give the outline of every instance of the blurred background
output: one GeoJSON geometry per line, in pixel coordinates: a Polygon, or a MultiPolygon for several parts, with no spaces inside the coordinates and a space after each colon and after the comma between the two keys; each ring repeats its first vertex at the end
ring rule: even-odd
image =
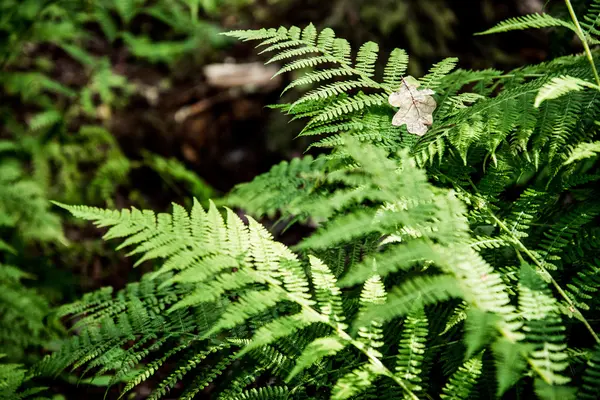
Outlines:
{"type": "MultiPolygon", "coordinates": [[[[12,362],[31,364],[58,345],[65,328],[45,316],[50,308],[105,285],[120,288],[153,267],[144,265],[134,270],[131,261],[100,240],[101,231],[72,220],[50,205],[49,201],[117,208],[133,206],[164,212],[172,201],[188,205],[193,195],[206,204],[208,198],[217,198],[238,183],[245,182],[279,162],[302,154],[308,142],[294,139],[301,127],[267,106],[299,96],[292,91],[279,98],[290,76],[272,78],[274,66],[266,66],[252,45],[235,42],[219,34],[228,30],[315,24],[318,28],[331,27],[357,49],[364,41],[377,41],[384,55],[396,47],[405,48],[411,57],[410,74],[420,76],[434,63],[448,56],[460,57],[460,68],[507,70],[578,49],[572,38],[538,30],[493,36],[473,36],[506,18],[537,12],[565,13],[561,1],[527,0],[55,0],[0,0],[0,265],[17,267],[22,276],[0,270],[0,292],[14,291],[35,309],[24,317],[20,305],[0,303],[0,352],[12,362]]],[[[104,398],[102,382],[81,382],[77,388],[74,376],[50,384],[58,398],[104,398]]],[[[285,242],[294,242],[303,233],[296,228],[280,237],[285,242]]],[[[143,386],[134,396],[145,399],[143,386]]],[[[111,390],[106,398],[118,398],[111,390]]]]}

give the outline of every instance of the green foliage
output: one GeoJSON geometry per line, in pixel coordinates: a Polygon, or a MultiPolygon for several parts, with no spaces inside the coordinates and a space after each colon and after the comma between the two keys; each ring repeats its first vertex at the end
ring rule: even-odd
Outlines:
{"type": "Polygon", "coordinates": [[[47,300],[34,290],[25,287],[22,280],[35,278],[15,267],[0,264],[0,319],[1,323],[0,334],[0,351],[10,360],[20,360],[24,358],[23,353],[34,346],[42,345],[51,339],[52,335],[45,324],[44,319],[49,314],[49,305],[47,300]]]}
{"type": "Polygon", "coordinates": [[[535,101],[534,106],[537,107],[544,101],[557,98],[570,92],[582,90],[586,87],[592,88],[600,91],[600,87],[583,80],[566,76],[554,78],[547,84],[541,88],[535,101]]]}
{"type": "MultiPolygon", "coordinates": [[[[0,194],[0,229],[14,233],[26,240],[40,240],[45,241],[58,239],[62,237],[62,230],[58,216],[51,212],[43,188],[33,180],[27,177],[23,168],[17,160],[6,157],[0,163],[0,186],[2,190],[0,194]]],[[[2,240],[4,250],[11,250],[10,243],[2,240]]],[[[3,239],[10,240],[10,235],[3,235],[3,239]]]]}
{"type": "Polygon", "coordinates": [[[17,364],[0,364],[0,399],[5,400],[44,400],[49,398],[40,396],[40,394],[46,389],[41,387],[24,387],[31,378],[23,367],[17,364]]]}
{"type": "MultiPolygon", "coordinates": [[[[181,398],[191,399],[210,384],[212,396],[225,399],[297,399],[442,398],[446,399],[521,398],[559,399],[594,398],[598,387],[598,321],[592,318],[597,307],[600,198],[597,185],[600,167],[594,146],[599,139],[597,75],[594,55],[587,46],[585,55],[567,56],[510,72],[453,70],[457,60],[450,58],[435,65],[417,82],[434,93],[437,106],[430,130],[421,137],[391,124],[395,110],[386,100],[406,79],[407,55],[401,50],[392,51],[381,79],[377,73],[378,46],[369,41],[353,56],[348,42],[311,25],[299,27],[232,32],[227,35],[244,40],[256,40],[283,65],[278,73],[312,70],[294,79],[287,89],[309,84],[315,88],[280,109],[293,117],[309,119],[302,135],[326,135],[313,145],[332,149],[317,158],[308,156],[278,165],[251,182],[238,186],[223,202],[259,217],[277,215],[292,221],[309,221],[316,230],[292,248],[280,243],[252,216],[241,217],[230,209],[194,202],[190,210],[175,204],[171,214],[134,209],[115,210],[58,204],[76,216],[107,230],[103,238],[120,241],[138,265],[148,262],[156,267],[141,280],[113,295],[111,288],[88,294],[81,301],[61,307],[60,315],[74,317],[76,333],[61,350],[47,357],[37,368],[40,374],[57,374],[69,367],[97,376],[112,374],[111,385],[126,379],[124,394],[156,374],[161,380],[149,398],[160,399],[182,382],[181,398]]],[[[501,23],[495,31],[533,27],[566,26],[581,34],[577,24],[539,15],[501,23]]],[[[586,32],[594,34],[588,14],[586,32]]]]}
{"type": "Polygon", "coordinates": [[[533,28],[540,29],[540,28],[559,27],[565,27],[574,31],[575,31],[575,26],[570,22],[555,18],[548,14],[531,14],[523,16],[512,18],[501,22],[495,26],[481,33],[482,34],[490,34],[510,31],[515,30],[521,30],[533,28]]]}
{"type": "Polygon", "coordinates": [[[68,243],[62,225],[73,223],[50,209],[50,200],[110,206],[115,204],[120,189],[131,185],[130,174],[136,168],[151,167],[176,190],[181,188],[205,201],[215,193],[198,176],[175,161],[149,154],[143,161],[130,160],[124,155],[109,128],[114,111],[127,105],[130,97],[142,89],[115,68],[106,51],[124,46],[141,62],[160,62],[175,70],[180,60],[191,57],[198,48],[208,51],[225,43],[216,26],[200,18],[204,6],[216,11],[209,3],[196,1],[156,2],[133,0],[122,1],[106,0],[96,1],[9,0],[0,2],[0,89],[4,95],[0,110],[1,122],[0,135],[0,350],[12,364],[0,364],[0,399],[40,398],[33,389],[19,389],[19,384],[28,380],[31,374],[25,371],[39,360],[40,349],[56,348],[60,325],[51,313],[52,304],[63,295],[56,288],[68,286],[66,268],[48,271],[48,267],[65,259],[73,252],[89,251],[89,245],[99,247],[92,239],[84,238],[87,243],[68,243]],[[166,24],[169,41],[155,42],[143,33],[134,35],[132,25],[149,19],[151,26],[166,24]],[[105,42],[106,48],[99,51],[96,40],[105,42]],[[34,274],[53,278],[36,281],[34,274]]]}

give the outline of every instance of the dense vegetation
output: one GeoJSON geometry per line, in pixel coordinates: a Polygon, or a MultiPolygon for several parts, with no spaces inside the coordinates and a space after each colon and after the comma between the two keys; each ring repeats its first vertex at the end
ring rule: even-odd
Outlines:
{"type": "Polygon", "coordinates": [[[499,398],[594,399],[600,389],[600,325],[597,317],[600,262],[600,137],[600,80],[596,47],[600,42],[600,1],[566,2],[553,14],[535,14],[507,19],[482,34],[537,28],[551,28],[560,47],[576,38],[583,52],[513,69],[457,70],[457,58],[443,58],[417,79],[405,49],[381,50],[372,40],[355,48],[329,28],[318,29],[313,25],[222,32],[214,20],[225,11],[243,9],[246,1],[156,1],[46,2],[5,0],[0,6],[1,85],[8,101],[1,103],[0,163],[0,399],[59,399],[56,382],[100,387],[115,398],[135,393],[141,398],[288,399],[404,398],[483,399],[499,398]],[[137,96],[153,98],[144,85],[115,71],[114,47],[142,63],[156,64],[174,76],[233,39],[254,42],[291,81],[284,91],[287,102],[272,107],[303,126],[299,135],[309,143],[306,155],[282,162],[222,196],[182,162],[147,151],[129,157],[111,130],[111,120],[137,96]],[[123,248],[143,271],[123,278],[121,288],[106,287],[81,293],[72,289],[73,275],[56,264],[76,265],[98,253],[110,263],[119,264],[123,248]],[[63,68],[41,54],[64,53],[79,66],[77,75],[65,79],[63,68]],[[171,213],[150,211],[161,203],[158,192],[177,192],[171,213]],[[302,226],[307,233],[294,244],[273,236],[302,226]],[[138,183],[139,171],[163,181],[150,189],[138,183]],[[150,27],[167,25],[172,37],[156,40],[150,27]],[[103,245],[84,221],[93,221],[109,245],[103,245]],[[100,36],[109,49],[89,43],[100,36]]]}

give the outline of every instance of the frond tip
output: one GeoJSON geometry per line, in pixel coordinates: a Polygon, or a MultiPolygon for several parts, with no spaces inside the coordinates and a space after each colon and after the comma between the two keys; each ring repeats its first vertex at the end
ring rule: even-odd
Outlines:
{"type": "Polygon", "coordinates": [[[591,88],[600,91],[600,87],[584,80],[570,76],[553,77],[552,80],[541,87],[535,100],[534,106],[537,108],[545,101],[557,98],[571,92],[583,90],[585,88],[591,88]]]}
{"type": "Polygon", "coordinates": [[[518,30],[522,30],[534,28],[538,29],[554,27],[564,27],[570,29],[575,32],[576,30],[575,26],[571,23],[554,17],[548,14],[531,14],[523,16],[508,19],[499,23],[495,26],[483,32],[477,33],[477,35],[484,35],[518,30]]]}

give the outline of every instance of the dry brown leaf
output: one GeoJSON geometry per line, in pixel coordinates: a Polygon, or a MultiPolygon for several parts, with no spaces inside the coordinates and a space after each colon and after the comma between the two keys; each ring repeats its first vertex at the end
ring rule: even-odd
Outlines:
{"type": "Polygon", "coordinates": [[[391,105],[399,108],[392,121],[393,126],[399,126],[406,125],[408,132],[419,136],[423,136],[428,131],[428,127],[432,125],[433,121],[432,113],[437,108],[437,103],[433,97],[434,91],[430,89],[418,89],[419,83],[413,77],[408,77],[403,80],[400,90],[391,94],[388,100],[391,105]]]}

